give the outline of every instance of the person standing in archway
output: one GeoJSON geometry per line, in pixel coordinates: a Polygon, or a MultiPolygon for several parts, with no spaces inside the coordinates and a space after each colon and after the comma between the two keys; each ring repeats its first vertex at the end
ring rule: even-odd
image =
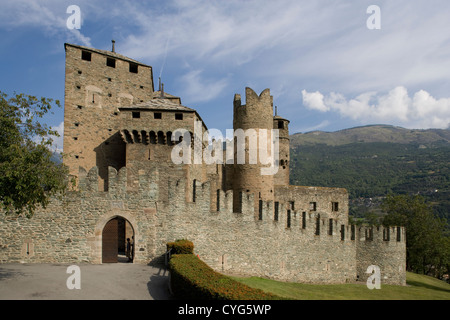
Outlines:
{"type": "Polygon", "coordinates": [[[132,263],[134,259],[134,250],[135,246],[134,235],[133,234],[131,242],[131,246],[130,259],[132,263]]]}
{"type": "Polygon", "coordinates": [[[131,262],[132,260],[132,245],[130,241],[130,238],[127,238],[126,249],[126,255],[128,259],[128,262],[131,262]]]}

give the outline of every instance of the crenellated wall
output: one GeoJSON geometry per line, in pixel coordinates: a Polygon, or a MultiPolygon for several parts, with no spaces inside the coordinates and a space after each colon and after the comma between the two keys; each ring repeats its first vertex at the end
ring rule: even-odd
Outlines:
{"type": "Polygon", "coordinates": [[[318,283],[343,283],[366,279],[365,271],[369,265],[379,265],[384,283],[404,284],[405,275],[404,260],[405,245],[404,228],[400,229],[400,240],[392,230],[388,241],[382,239],[383,230],[374,231],[366,238],[363,230],[349,225],[342,219],[328,215],[317,206],[316,211],[305,211],[304,207],[309,201],[308,194],[312,197],[328,199],[327,189],[298,187],[295,192],[286,195],[286,200],[301,195],[305,200],[295,198],[294,209],[289,201],[279,202],[276,210],[274,201],[262,201],[255,210],[253,193],[240,193],[242,209],[239,213],[233,212],[233,191],[214,190],[214,182],[196,183],[195,199],[187,200],[185,194],[186,186],[185,173],[182,167],[174,170],[173,178],[168,180],[167,195],[163,197],[159,188],[159,174],[156,169],[148,171],[140,170],[137,176],[130,179],[130,171],[125,167],[118,171],[110,167],[108,171],[108,191],[98,191],[98,168],[87,171],[80,167],[78,191],[70,191],[60,200],[54,199],[46,210],[39,210],[32,218],[0,215],[0,262],[101,263],[102,255],[102,231],[107,222],[114,217],[122,217],[130,223],[135,233],[136,248],[135,263],[145,263],[161,261],[168,241],[185,238],[194,242],[196,254],[218,272],[267,277],[279,280],[318,283]],[[129,189],[129,180],[137,183],[133,189],[129,189]],[[215,197],[215,208],[210,202],[215,197]]]}

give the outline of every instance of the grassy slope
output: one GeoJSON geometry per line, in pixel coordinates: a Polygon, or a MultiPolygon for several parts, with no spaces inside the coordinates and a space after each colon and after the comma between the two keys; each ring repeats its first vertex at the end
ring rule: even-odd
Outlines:
{"type": "Polygon", "coordinates": [[[322,285],[317,285],[293,283],[288,283],[254,277],[246,278],[234,278],[237,280],[251,287],[258,288],[271,293],[291,299],[302,300],[450,300],[450,285],[442,281],[426,276],[411,273],[407,273],[407,286],[382,285],[380,290],[373,289],[373,290],[368,289],[366,285],[362,284],[322,285]]]}

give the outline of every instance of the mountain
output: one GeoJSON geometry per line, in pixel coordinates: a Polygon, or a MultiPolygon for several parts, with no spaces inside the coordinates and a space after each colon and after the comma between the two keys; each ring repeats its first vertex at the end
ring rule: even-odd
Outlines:
{"type": "Polygon", "coordinates": [[[349,192],[350,202],[350,213],[354,216],[363,216],[370,211],[377,211],[382,198],[390,193],[399,194],[421,194],[433,205],[436,215],[446,218],[450,223],[450,130],[431,129],[427,130],[413,130],[385,125],[372,125],[331,132],[316,131],[291,135],[290,183],[294,185],[302,185],[340,187],[346,188],[349,192]]]}
{"type": "Polygon", "coordinates": [[[386,125],[370,125],[368,126],[363,126],[346,129],[334,132],[315,131],[304,133],[298,133],[291,135],[291,146],[323,144],[334,146],[355,143],[384,142],[406,144],[412,143],[419,144],[442,143],[450,143],[450,129],[429,129],[425,130],[413,129],[406,129],[401,127],[386,125]]]}

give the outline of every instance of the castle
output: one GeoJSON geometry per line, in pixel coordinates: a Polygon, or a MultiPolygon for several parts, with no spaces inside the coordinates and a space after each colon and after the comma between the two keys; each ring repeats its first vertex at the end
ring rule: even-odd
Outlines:
{"type": "MultiPolygon", "coordinates": [[[[274,113],[273,98],[267,88],[259,95],[249,88],[245,88],[245,105],[238,93],[234,97],[233,130],[253,130],[261,141],[263,130],[278,132],[276,173],[263,175],[261,170],[270,166],[259,158],[253,163],[247,160],[254,145],[249,136],[241,145],[245,151],[245,162],[236,162],[238,142],[234,139],[232,156],[223,154],[223,162],[208,163],[204,161],[175,163],[173,149],[184,142],[190,148],[199,147],[202,155],[211,150],[211,143],[202,138],[209,130],[197,111],[183,105],[180,98],[164,92],[163,83],[155,92],[152,67],[116,53],[114,43],[111,52],[66,43],[64,142],[65,163],[76,180],[76,187],[60,199],[54,198],[45,210],[40,208],[31,219],[19,216],[0,215],[0,262],[47,263],[112,263],[118,261],[118,253],[125,250],[125,239],[134,237],[135,249],[134,263],[156,263],[165,257],[166,243],[179,239],[188,239],[194,242],[196,254],[211,267],[220,272],[265,277],[284,281],[318,283],[344,283],[368,279],[367,268],[372,265],[380,267],[382,283],[402,285],[406,283],[406,253],[405,230],[400,227],[361,227],[348,224],[348,195],[345,189],[289,185],[289,121],[274,113]],[[190,134],[178,137],[174,134],[181,129],[190,134]]],[[[259,150],[266,144],[268,151],[273,147],[270,138],[257,144],[259,150]]],[[[188,155],[191,161],[196,156],[195,151],[188,155]]]]}

